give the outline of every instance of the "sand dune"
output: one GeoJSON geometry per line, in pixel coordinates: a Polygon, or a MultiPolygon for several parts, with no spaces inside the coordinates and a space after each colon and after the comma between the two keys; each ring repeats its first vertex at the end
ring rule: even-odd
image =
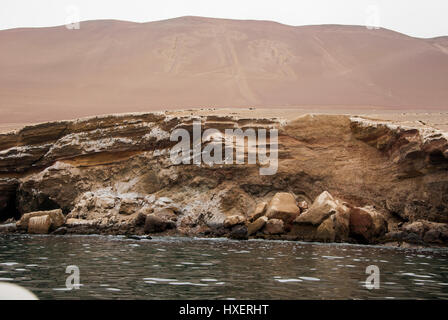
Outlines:
{"type": "Polygon", "coordinates": [[[295,27],[267,21],[245,21],[187,17],[148,23],[136,23],[110,20],[82,22],[80,30],[69,30],[63,27],[15,29],[0,31],[0,123],[21,123],[65,119],[98,114],[122,112],[188,108],[192,107],[289,106],[363,107],[374,106],[398,109],[448,109],[448,38],[418,39],[385,29],[373,30],[358,26],[338,26],[334,25],[295,27]]]}

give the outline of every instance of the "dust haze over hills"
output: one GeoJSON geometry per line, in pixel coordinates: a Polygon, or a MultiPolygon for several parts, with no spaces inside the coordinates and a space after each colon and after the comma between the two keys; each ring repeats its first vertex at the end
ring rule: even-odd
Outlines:
{"type": "Polygon", "coordinates": [[[69,30],[65,27],[13,29],[0,31],[0,123],[23,123],[65,119],[107,113],[174,109],[197,107],[246,107],[305,106],[362,107],[374,106],[404,110],[411,109],[428,109],[448,110],[448,37],[425,39],[415,38],[385,29],[371,30],[364,27],[331,25],[295,27],[267,21],[250,21],[189,17],[183,17],[163,21],[140,23],[106,20],[82,22],[79,30],[69,30]]]}

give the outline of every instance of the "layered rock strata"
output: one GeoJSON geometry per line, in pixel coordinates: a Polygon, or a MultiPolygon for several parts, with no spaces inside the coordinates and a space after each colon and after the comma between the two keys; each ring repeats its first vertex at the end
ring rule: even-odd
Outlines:
{"type": "MultiPolygon", "coordinates": [[[[407,125],[344,115],[307,115],[288,121],[280,119],[244,118],[229,116],[182,116],[160,112],[152,113],[113,115],[33,125],[14,132],[0,134],[0,221],[8,221],[8,227],[0,227],[0,232],[28,232],[23,227],[11,228],[11,221],[18,221],[19,227],[28,213],[60,209],[65,221],[56,228],[50,215],[39,220],[51,232],[63,233],[162,234],[213,236],[228,236],[236,239],[257,238],[368,243],[388,242],[399,245],[403,243],[447,245],[448,201],[448,137],[446,133],[420,124],[407,125]],[[260,175],[261,163],[227,164],[174,164],[170,157],[170,150],[178,142],[169,140],[174,129],[185,129],[192,134],[194,121],[201,121],[202,130],[215,129],[222,133],[226,129],[278,129],[278,168],[274,175],[260,175]]],[[[250,152],[256,153],[260,145],[240,146],[233,142],[235,148],[243,148],[248,159],[250,152]]],[[[223,136],[204,137],[203,145],[210,144],[223,136]]]]}

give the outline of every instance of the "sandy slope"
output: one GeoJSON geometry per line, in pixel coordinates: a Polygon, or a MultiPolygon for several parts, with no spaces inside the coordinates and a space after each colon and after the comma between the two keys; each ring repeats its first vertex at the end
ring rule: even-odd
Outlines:
{"type": "Polygon", "coordinates": [[[349,106],[358,110],[364,110],[372,105],[404,110],[448,110],[448,38],[418,39],[387,30],[371,30],[355,26],[322,26],[294,27],[266,21],[243,21],[188,17],[141,24],[118,21],[94,21],[81,23],[81,30],[68,30],[64,27],[0,30],[0,123],[24,123],[73,118],[96,114],[203,107],[278,106],[324,106],[328,109],[339,109],[349,106]]]}

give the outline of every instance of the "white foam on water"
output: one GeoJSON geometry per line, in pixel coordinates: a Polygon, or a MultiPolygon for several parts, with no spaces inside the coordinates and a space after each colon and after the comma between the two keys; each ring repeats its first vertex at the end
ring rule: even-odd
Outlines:
{"type": "Polygon", "coordinates": [[[207,282],[215,282],[219,281],[217,279],[209,278],[202,278],[204,279],[200,279],[200,281],[207,282]]]}
{"type": "Polygon", "coordinates": [[[276,279],[276,281],[283,283],[299,282],[300,282],[304,281],[300,279],[276,279]]]}
{"type": "Polygon", "coordinates": [[[431,276],[427,275],[420,275],[412,273],[404,273],[401,275],[408,276],[409,276],[421,278],[432,278],[431,276]]]}
{"type": "Polygon", "coordinates": [[[200,286],[208,286],[207,284],[203,284],[188,282],[170,282],[169,285],[183,285],[200,286]]]}
{"type": "Polygon", "coordinates": [[[330,259],[342,259],[345,257],[335,256],[322,256],[322,258],[328,259],[332,260],[330,259]]]}
{"type": "Polygon", "coordinates": [[[320,280],[319,278],[311,277],[299,277],[300,279],[308,281],[320,281],[320,280]]]}
{"type": "Polygon", "coordinates": [[[143,278],[143,280],[147,281],[147,280],[151,281],[162,282],[170,282],[177,281],[177,279],[173,279],[161,278],[154,278],[150,277],[152,278],[143,278]]]}

